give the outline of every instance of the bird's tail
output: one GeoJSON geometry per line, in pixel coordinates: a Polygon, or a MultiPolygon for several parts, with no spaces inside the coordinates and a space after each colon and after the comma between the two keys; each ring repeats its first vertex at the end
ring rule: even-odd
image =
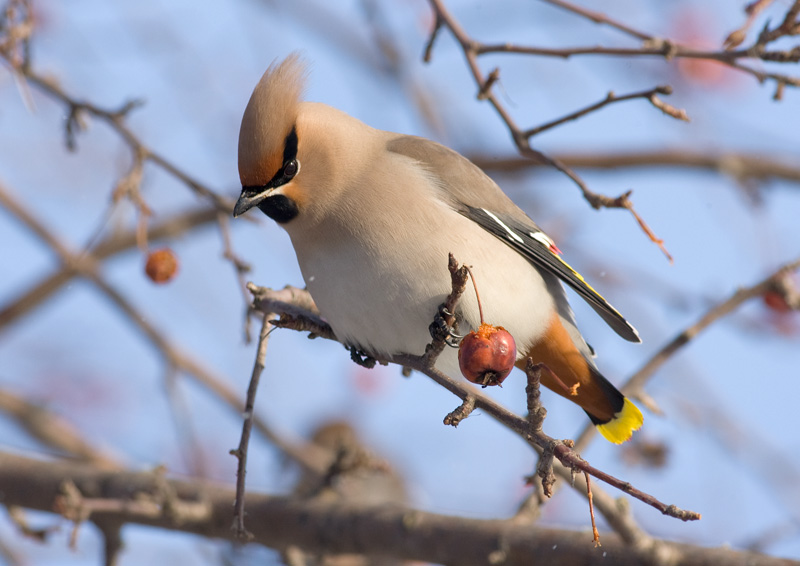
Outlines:
{"type": "Polygon", "coordinates": [[[587,414],[602,436],[612,443],[619,444],[630,439],[633,432],[641,428],[643,421],[643,415],[637,406],[623,395],[616,387],[594,368],[590,368],[593,382],[599,387],[612,410],[603,412],[607,414],[600,418],[589,409],[583,407],[587,414]],[[610,411],[611,416],[607,416],[610,411]]]}
{"type": "Polygon", "coordinates": [[[591,353],[571,319],[555,314],[542,338],[530,347],[523,358],[517,361],[518,367],[524,369],[525,359],[529,358],[547,368],[541,374],[541,384],[576,404],[585,410],[602,435],[611,442],[618,444],[631,438],[633,432],[643,425],[643,416],[639,409],[599,372],[591,358],[591,353]]]}

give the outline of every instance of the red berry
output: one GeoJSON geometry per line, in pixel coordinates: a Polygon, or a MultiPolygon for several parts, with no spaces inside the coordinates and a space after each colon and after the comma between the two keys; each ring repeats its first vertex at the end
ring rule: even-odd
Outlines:
{"type": "Polygon", "coordinates": [[[784,295],[773,290],[769,290],[762,296],[763,300],[767,307],[776,312],[781,313],[786,313],[792,310],[784,295]]]}
{"type": "Polygon", "coordinates": [[[514,339],[503,327],[486,324],[481,324],[477,332],[473,331],[463,338],[459,346],[459,352],[458,356],[460,369],[465,378],[469,381],[483,386],[500,385],[512,370],[516,359],[516,347],[514,339]]]}
{"type": "Polygon", "coordinates": [[[178,264],[177,258],[172,250],[168,248],[163,248],[152,252],[148,255],[145,267],[145,272],[152,281],[159,284],[167,283],[174,278],[177,272],[178,264]]]}

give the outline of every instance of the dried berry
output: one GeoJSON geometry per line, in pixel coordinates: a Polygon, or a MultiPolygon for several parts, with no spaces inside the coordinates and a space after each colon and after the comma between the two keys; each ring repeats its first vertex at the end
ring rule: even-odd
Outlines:
{"type": "Polygon", "coordinates": [[[762,298],[767,307],[776,312],[783,313],[789,312],[791,309],[783,296],[775,291],[767,291],[762,298]]]}
{"type": "Polygon", "coordinates": [[[172,250],[168,248],[164,248],[150,252],[147,258],[145,268],[145,272],[152,281],[159,284],[163,284],[168,282],[174,278],[177,273],[178,265],[178,261],[176,256],[172,250]]]}
{"type": "Polygon", "coordinates": [[[512,370],[516,359],[516,345],[513,337],[503,327],[482,323],[477,332],[473,331],[463,338],[459,346],[458,356],[460,369],[466,379],[482,386],[500,385],[512,370]]]}

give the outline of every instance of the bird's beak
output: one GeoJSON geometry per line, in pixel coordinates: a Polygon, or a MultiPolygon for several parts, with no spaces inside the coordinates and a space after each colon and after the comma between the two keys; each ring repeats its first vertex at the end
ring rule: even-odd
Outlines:
{"type": "Polygon", "coordinates": [[[252,208],[259,205],[274,189],[261,187],[244,187],[241,194],[234,207],[233,216],[237,217],[243,214],[252,208]]]}

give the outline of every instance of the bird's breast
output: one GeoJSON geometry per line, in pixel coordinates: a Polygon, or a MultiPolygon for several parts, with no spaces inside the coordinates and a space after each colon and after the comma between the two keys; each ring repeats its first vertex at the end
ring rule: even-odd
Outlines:
{"type": "MultiPolygon", "coordinates": [[[[305,281],[320,310],[341,341],[378,355],[409,354],[421,355],[431,339],[428,329],[440,305],[451,291],[451,280],[448,268],[448,254],[452,253],[457,261],[472,268],[486,322],[503,326],[515,337],[520,354],[543,335],[553,310],[553,301],[539,272],[520,255],[476,224],[445,205],[440,205],[404,218],[400,224],[395,221],[380,221],[379,215],[361,220],[356,228],[351,222],[347,230],[320,227],[320,237],[313,238],[314,245],[309,245],[308,233],[302,238],[292,238],[305,281]]],[[[470,282],[460,302],[458,313],[464,322],[458,330],[462,334],[476,328],[480,322],[475,290],[470,282]]],[[[456,351],[448,348],[437,365],[452,375],[458,371],[456,351]]]]}

